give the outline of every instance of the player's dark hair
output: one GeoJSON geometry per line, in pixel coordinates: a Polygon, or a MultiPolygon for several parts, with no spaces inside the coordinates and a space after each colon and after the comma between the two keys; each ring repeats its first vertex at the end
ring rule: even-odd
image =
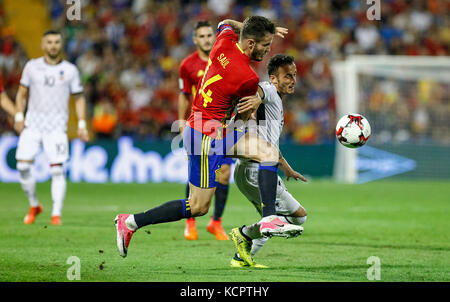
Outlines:
{"type": "Polygon", "coordinates": [[[196,23],[194,27],[194,34],[196,34],[197,30],[202,27],[211,27],[212,29],[212,26],[210,22],[206,20],[201,20],[197,22],[196,23]]]}
{"type": "Polygon", "coordinates": [[[250,16],[244,20],[240,34],[242,39],[249,39],[249,38],[253,39],[257,42],[261,41],[267,33],[275,34],[275,24],[267,18],[260,16],[250,16]]]}
{"type": "Polygon", "coordinates": [[[268,65],[267,64],[267,69],[269,76],[272,75],[276,75],[278,72],[278,68],[283,66],[286,65],[295,64],[295,61],[293,56],[281,54],[277,54],[270,59],[268,65]]]}
{"type": "Polygon", "coordinates": [[[62,33],[60,31],[51,29],[49,31],[48,29],[45,33],[44,31],[43,37],[47,36],[48,35],[60,35],[62,38],[62,33]]]}

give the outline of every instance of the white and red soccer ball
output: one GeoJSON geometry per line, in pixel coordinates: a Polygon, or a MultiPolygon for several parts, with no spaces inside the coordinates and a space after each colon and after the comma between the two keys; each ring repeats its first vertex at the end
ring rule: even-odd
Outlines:
{"type": "Polygon", "coordinates": [[[369,138],[371,134],[371,128],[369,123],[367,119],[363,116],[359,114],[348,114],[341,117],[336,126],[336,136],[339,142],[346,147],[351,148],[358,148],[362,146],[366,143],[369,138]]]}

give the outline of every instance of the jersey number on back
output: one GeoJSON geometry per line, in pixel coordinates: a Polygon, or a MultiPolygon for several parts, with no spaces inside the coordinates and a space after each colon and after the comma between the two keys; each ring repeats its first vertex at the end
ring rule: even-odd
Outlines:
{"type": "Polygon", "coordinates": [[[202,79],[201,88],[199,92],[203,97],[204,101],[203,106],[207,108],[208,103],[212,103],[212,91],[208,89],[207,93],[205,91],[209,85],[222,79],[222,76],[219,74],[217,74],[208,78],[205,83],[205,78],[208,72],[209,68],[212,63],[210,59],[208,59],[208,64],[205,70],[205,71],[204,75],[202,79]]]}

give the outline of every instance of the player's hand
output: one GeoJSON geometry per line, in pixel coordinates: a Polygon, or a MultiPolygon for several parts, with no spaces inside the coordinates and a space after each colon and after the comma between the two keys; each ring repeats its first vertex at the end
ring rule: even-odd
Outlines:
{"type": "Polygon", "coordinates": [[[79,128],[78,131],[78,137],[84,142],[85,142],[89,141],[89,137],[87,129],[79,128]]]}
{"type": "Polygon", "coordinates": [[[243,113],[249,111],[253,111],[257,110],[262,101],[258,93],[254,95],[245,97],[240,99],[237,106],[238,106],[238,113],[243,113]]]}
{"type": "Polygon", "coordinates": [[[303,175],[296,171],[292,169],[287,169],[283,170],[284,175],[285,173],[286,179],[288,182],[291,177],[295,179],[296,181],[300,179],[301,180],[304,182],[307,182],[307,180],[303,175]]]}
{"type": "Polygon", "coordinates": [[[184,120],[180,120],[179,123],[180,121],[179,126],[179,131],[181,135],[183,135],[186,125],[186,121],[184,120]]]}
{"type": "Polygon", "coordinates": [[[288,29],[283,27],[276,27],[275,31],[275,35],[280,37],[283,38],[288,34],[288,29]]]}
{"type": "Polygon", "coordinates": [[[24,122],[25,121],[20,121],[22,122],[15,122],[14,125],[14,129],[19,135],[22,132],[25,127],[24,122]]]}

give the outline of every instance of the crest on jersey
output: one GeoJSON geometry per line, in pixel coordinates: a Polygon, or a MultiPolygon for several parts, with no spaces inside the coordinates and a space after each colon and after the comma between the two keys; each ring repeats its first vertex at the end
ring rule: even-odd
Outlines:
{"type": "Polygon", "coordinates": [[[204,75],[204,71],[203,70],[199,70],[197,74],[197,77],[202,77],[204,75]]]}
{"type": "Polygon", "coordinates": [[[59,73],[59,79],[61,82],[64,78],[64,72],[62,69],[59,73]]]}

